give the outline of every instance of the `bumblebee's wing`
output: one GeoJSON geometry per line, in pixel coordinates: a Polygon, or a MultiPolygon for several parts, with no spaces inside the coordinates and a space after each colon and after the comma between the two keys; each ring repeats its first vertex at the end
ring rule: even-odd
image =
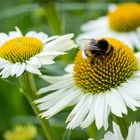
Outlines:
{"type": "Polygon", "coordinates": [[[85,50],[89,50],[91,48],[89,47],[91,43],[91,39],[80,39],[79,41],[80,49],[85,50]]]}
{"type": "Polygon", "coordinates": [[[93,39],[80,39],[79,41],[80,49],[85,50],[92,50],[93,46],[96,46],[97,44],[97,40],[93,39]]]}

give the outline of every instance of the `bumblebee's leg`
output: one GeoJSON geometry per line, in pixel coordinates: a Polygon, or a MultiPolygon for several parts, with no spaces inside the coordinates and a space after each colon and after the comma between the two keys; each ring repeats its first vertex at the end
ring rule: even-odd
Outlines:
{"type": "Polygon", "coordinates": [[[105,64],[104,58],[103,57],[105,56],[100,56],[100,59],[102,63],[102,66],[106,65],[105,64]]]}
{"type": "Polygon", "coordinates": [[[105,65],[104,56],[105,56],[105,52],[104,51],[100,52],[102,51],[98,51],[98,55],[101,62],[102,62],[102,66],[105,65]]]}
{"type": "Polygon", "coordinates": [[[98,56],[97,52],[94,56],[94,57],[91,58],[90,64],[93,65],[94,63],[94,62],[98,56]]]}

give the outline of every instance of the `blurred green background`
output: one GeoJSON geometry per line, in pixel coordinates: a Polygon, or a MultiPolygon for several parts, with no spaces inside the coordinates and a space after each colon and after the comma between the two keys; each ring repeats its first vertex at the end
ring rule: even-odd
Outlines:
{"type": "MultiPolygon", "coordinates": [[[[0,0],[0,32],[4,32],[8,33],[10,31],[14,30],[15,26],[17,26],[21,29],[23,33],[25,33],[31,30],[42,31],[50,35],[59,34],[71,33],[72,31],[77,36],[80,32],[80,25],[88,20],[95,19],[100,16],[104,15],[107,11],[107,6],[111,3],[118,3],[130,1],[130,0],[125,1],[121,0],[62,0],[58,1],[40,0],[0,0]]],[[[7,129],[11,129],[15,124],[21,124],[32,123],[36,125],[38,129],[38,134],[36,140],[45,140],[42,130],[39,123],[26,99],[24,97],[20,92],[20,88],[19,86],[18,79],[10,78],[5,80],[0,78],[0,140],[3,140],[3,134],[7,129]]],[[[57,115],[53,117],[49,120],[58,139],[59,140],[85,140],[88,138],[88,134],[87,130],[76,129],[72,131],[65,131],[65,126],[66,128],[65,121],[66,117],[71,108],[69,108],[61,112],[57,115]]],[[[77,52],[77,49],[74,49],[69,52],[69,55],[62,56],[57,58],[56,61],[57,63],[46,68],[45,67],[41,70],[44,74],[55,75],[60,75],[64,73],[64,68],[67,64],[72,63],[77,52]]],[[[138,110],[133,116],[130,110],[130,118],[133,120],[140,120],[140,116],[138,110]]],[[[42,80],[35,76],[38,88],[47,84],[42,80]]]]}

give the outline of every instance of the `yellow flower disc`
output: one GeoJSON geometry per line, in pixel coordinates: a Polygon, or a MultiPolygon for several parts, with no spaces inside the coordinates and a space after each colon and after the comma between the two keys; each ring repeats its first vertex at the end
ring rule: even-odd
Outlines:
{"type": "Polygon", "coordinates": [[[38,53],[43,49],[43,44],[39,39],[32,37],[17,37],[19,38],[15,38],[10,40],[3,44],[0,48],[0,57],[1,57],[14,63],[19,62],[23,62],[27,60],[38,53]]]}
{"type": "Polygon", "coordinates": [[[130,49],[123,43],[115,39],[111,38],[105,38],[106,41],[113,47],[113,51],[108,55],[105,55],[101,57],[103,58],[93,56],[86,58],[85,59],[82,55],[82,50],[79,51],[75,60],[74,65],[74,78],[77,86],[78,86],[83,89],[86,93],[88,92],[94,94],[104,92],[109,90],[118,86],[132,76],[133,76],[134,70],[135,72],[138,68],[138,61],[131,49],[130,49]],[[93,61],[94,59],[94,63],[90,63],[93,61]]]}
{"type": "Polygon", "coordinates": [[[109,20],[109,25],[111,29],[119,32],[128,32],[134,30],[138,27],[140,26],[140,4],[136,3],[126,3],[118,5],[116,9],[112,11],[111,10],[108,14],[109,20]]]}
{"type": "Polygon", "coordinates": [[[4,134],[4,136],[5,140],[32,140],[36,137],[37,133],[37,128],[33,125],[24,125],[26,126],[17,125],[14,129],[10,131],[11,130],[6,131],[4,134]]]}

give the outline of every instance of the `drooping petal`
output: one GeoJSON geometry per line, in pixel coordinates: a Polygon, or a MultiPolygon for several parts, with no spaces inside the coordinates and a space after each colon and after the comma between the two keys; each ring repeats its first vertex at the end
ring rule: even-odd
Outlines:
{"type": "Polygon", "coordinates": [[[45,46],[45,50],[61,51],[66,51],[71,49],[75,47],[76,47],[74,43],[71,39],[73,38],[74,34],[67,34],[69,35],[64,35],[52,41],[47,43],[45,46]]]}
{"type": "Polygon", "coordinates": [[[68,95],[63,98],[57,103],[52,107],[45,112],[42,113],[42,116],[45,117],[49,118],[50,117],[54,115],[62,110],[66,107],[69,106],[70,102],[79,96],[81,94],[77,91],[79,91],[79,88],[78,90],[74,88],[73,88],[71,89],[70,89],[66,91],[68,95]]]}
{"type": "Polygon", "coordinates": [[[69,88],[71,84],[72,85],[73,84],[73,80],[70,78],[68,79],[66,79],[55,83],[47,87],[41,88],[38,92],[38,94],[40,94],[50,91],[61,89],[69,86],[69,88]]]}
{"type": "Polygon", "coordinates": [[[26,66],[26,70],[31,73],[38,74],[36,75],[41,75],[41,72],[38,70],[39,69],[31,65],[27,64],[26,66]]]}

